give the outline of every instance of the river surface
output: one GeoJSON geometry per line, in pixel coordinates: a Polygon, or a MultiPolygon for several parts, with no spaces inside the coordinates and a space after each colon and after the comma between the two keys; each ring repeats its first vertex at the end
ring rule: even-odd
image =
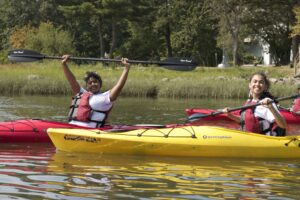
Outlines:
{"type": "MultiPolygon", "coordinates": [[[[119,155],[78,154],[58,151],[50,144],[1,144],[0,159],[0,199],[66,199],[70,200],[85,199],[215,199],[300,199],[300,159],[259,159],[201,158],[186,158],[119,155]]],[[[186,119],[185,108],[199,107],[206,108],[222,108],[226,106],[240,106],[243,102],[230,100],[189,100],[155,99],[121,98],[116,102],[110,117],[110,123],[115,124],[124,124],[149,123],[153,124],[184,123],[186,119]]],[[[65,121],[70,101],[70,97],[50,97],[26,96],[22,97],[0,97],[0,121],[29,118],[38,118],[56,121],[65,121]]]]}

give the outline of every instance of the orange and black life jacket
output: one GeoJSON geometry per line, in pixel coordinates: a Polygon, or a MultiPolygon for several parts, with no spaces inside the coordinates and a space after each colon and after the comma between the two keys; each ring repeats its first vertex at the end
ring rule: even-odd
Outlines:
{"type": "MultiPolygon", "coordinates": [[[[274,121],[274,123],[270,123],[270,125],[268,128],[264,128],[263,123],[264,118],[257,117],[254,115],[256,107],[252,107],[241,111],[241,128],[243,131],[257,133],[261,134],[265,134],[269,132],[269,131],[277,133],[276,134],[276,136],[284,136],[285,134],[285,129],[280,128],[274,121]]],[[[257,104],[254,102],[248,101],[244,104],[246,105],[253,104],[257,104]]]]}
{"type": "Polygon", "coordinates": [[[89,92],[82,92],[84,93],[79,93],[75,96],[73,97],[68,116],[69,121],[73,120],[85,122],[95,122],[97,125],[97,127],[100,127],[104,126],[106,120],[109,112],[111,110],[106,111],[96,110],[92,109],[89,103],[89,100],[90,98],[93,94],[89,92]],[[97,120],[93,119],[93,113],[95,113],[95,112],[100,113],[102,113],[106,116],[101,120],[97,120]]]}

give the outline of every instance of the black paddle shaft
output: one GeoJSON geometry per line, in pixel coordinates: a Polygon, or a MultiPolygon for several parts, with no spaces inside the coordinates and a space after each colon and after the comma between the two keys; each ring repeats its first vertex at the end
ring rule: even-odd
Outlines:
{"type": "MultiPolygon", "coordinates": [[[[209,114],[204,114],[196,113],[188,117],[188,121],[191,122],[192,122],[205,117],[214,116],[226,113],[223,111],[216,111],[218,112],[213,112],[209,114]]],[[[247,109],[253,107],[255,107],[262,104],[259,102],[255,104],[253,104],[247,105],[233,108],[229,109],[228,108],[228,112],[232,112],[238,110],[247,109]]],[[[292,99],[299,98],[300,96],[300,94],[296,94],[291,96],[286,97],[276,98],[276,99],[269,102],[270,103],[282,101],[292,99]]]]}
{"type": "MultiPolygon", "coordinates": [[[[197,65],[195,62],[189,59],[171,58],[169,58],[163,61],[150,61],[134,60],[130,60],[126,61],[129,63],[138,64],[155,64],[164,67],[168,69],[172,69],[182,71],[187,71],[195,69],[197,65]]],[[[13,62],[31,62],[40,60],[45,59],[62,59],[62,57],[60,56],[47,56],[31,50],[26,50],[20,49],[18,50],[14,50],[10,51],[8,55],[8,59],[13,62]]],[[[116,62],[118,63],[122,61],[119,59],[97,58],[93,58],[73,57],[72,56],[68,59],[73,60],[93,61],[108,62],[116,62]]]]}

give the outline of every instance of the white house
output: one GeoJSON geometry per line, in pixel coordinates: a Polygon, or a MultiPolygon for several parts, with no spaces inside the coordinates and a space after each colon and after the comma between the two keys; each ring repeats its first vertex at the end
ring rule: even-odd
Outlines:
{"type": "Polygon", "coordinates": [[[250,54],[254,56],[257,60],[260,60],[262,65],[268,66],[273,65],[272,58],[271,60],[271,55],[269,52],[269,44],[268,44],[264,42],[260,39],[253,39],[249,37],[248,37],[244,39],[244,43],[246,47],[246,51],[250,54]]]}

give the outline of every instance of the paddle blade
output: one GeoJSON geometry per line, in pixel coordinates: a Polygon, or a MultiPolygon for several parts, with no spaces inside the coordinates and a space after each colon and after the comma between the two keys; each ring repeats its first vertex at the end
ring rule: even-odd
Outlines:
{"type": "Polygon", "coordinates": [[[210,114],[206,115],[208,114],[199,113],[195,113],[193,114],[189,116],[188,115],[187,122],[193,122],[205,117],[212,116],[210,114]]]}
{"type": "Polygon", "coordinates": [[[8,53],[8,59],[12,62],[31,62],[41,60],[41,59],[45,58],[45,56],[37,52],[31,50],[19,49],[17,50],[13,50],[8,53]]]}
{"type": "Polygon", "coordinates": [[[197,66],[197,63],[194,61],[190,59],[178,58],[169,58],[159,63],[160,66],[170,70],[183,71],[190,71],[194,70],[197,66]]]}

